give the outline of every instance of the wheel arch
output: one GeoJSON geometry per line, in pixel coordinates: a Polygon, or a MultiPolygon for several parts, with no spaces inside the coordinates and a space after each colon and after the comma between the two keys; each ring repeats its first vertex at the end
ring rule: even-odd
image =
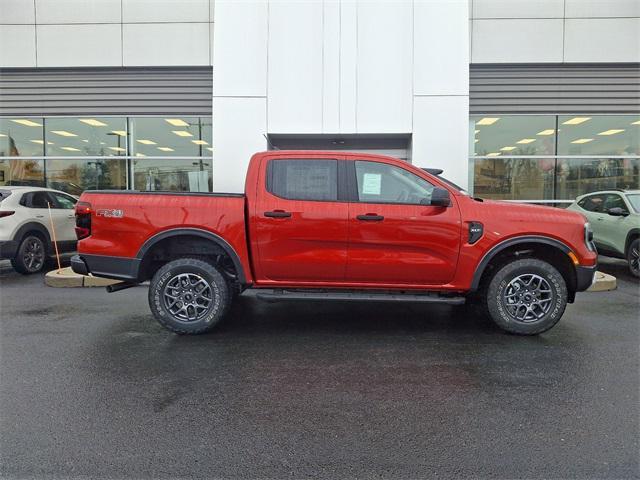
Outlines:
{"type": "Polygon", "coordinates": [[[636,238],[640,238],[640,228],[632,228],[628,233],[625,242],[625,248],[624,250],[625,258],[627,257],[629,248],[631,244],[636,238]]]}
{"type": "Polygon", "coordinates": [[[570,295],[570,301],[572,301],[575,294],[576,276],[575,268],[568,257],[568,253],[571,252],[571,248],[562,242],[553,238],[542,236],[522,236],[508,239],[494,246],[485,254],[475,270],[471,286],[471,291],[476,291],[479,289],[483,276],[493,261],[499,259],[501,253],[507,253],[508,250],[515,250],[514,254],[518,256],[517,246],[523,246],[523,252],[527,251],[526,246],[536,246],[545,248],[552,247],[553,250],[546,250],[550,255],[561,253],[565,259],[564,268],[558,269],[565,279],[570,295]],[[572,268],[566,268],[570,263],[572,268]]]}
{"type": "Polygon", "coordinates": [[[50,235],[48,229],[43,225],[37,222],[27,222],[21,226],[17,229],[14,235],[14,240],[20,244],[26,235],[31,232],[36,232],[40,234],[43,238],[46,245],[47,253],[51,251],[51,244],[52,246],[50,235]]]}
{"type": "Polygon", "coordinates": [[[197,237],[212,242],[224,251],[228,255],[232,262],[238,276],[238,281],[242,284],[246,284],[246,276],[239,257],[237,253],[231,245],[222,237],[212,232],[206,230],[195,228],[175,228],[160,232],[145,241],[137,253],[136,258],[142,263],[147,253],[153,250],[153,247],[168,239],[182,237],[197,237]]]}

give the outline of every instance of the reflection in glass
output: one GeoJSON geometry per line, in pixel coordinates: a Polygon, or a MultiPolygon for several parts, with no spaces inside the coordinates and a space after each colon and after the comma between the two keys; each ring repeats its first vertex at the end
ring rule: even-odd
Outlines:
{"type": "Polygon", "coordinates": [[[92,160],[80,159],[71,159],[67,160],[55,159],[47,159],[47,186],[78,196],[83,190],[110,189],[126,189],[126,159],[113,159],[97,158],[92,160]]]}
{"type": "Polygon", "coordinates": [[[558,116],[559,131],[558,136],[558,155],[640,155],[640,124],[633,123],[639,120],[638,116],[621,115],[594,115],[590,116],[584,115],[558,116]]]}
{"type": "Polygon", "coordinates": [[[19,156],[23,157],[36,156],[43,156],[43,119],[39,118],[0,118],[0,157],[13,156],[19,156]]]}
{"type": "Polygon", "coordinates": [[[212,192],[211,160],[206,158],[190,160],[149,159],[137,158],[133,160],[134,178],[134,189],[149,191],[179,191],[212,192]]]}
{"type": "Polygon", "coordinates": [[[2,159],[0,156],[0,185],[23,185],[44,187],[44,161],[31,159],[2,159]]]}
{"type": "Polygon", "coordinates": [[[114,117],[88,117],[86,118],[49,118],[45,119],[46,134],[47,138],[46,154],[50,156],[126,156],[127,145],[126,119],[114,117]]]}
{"type": "Polygon", "coordinates": [[[497,158],[474,160],[474,195],[487,198],[506,200],[536,200],[553,198],[553,185],[555,160],[551,158],[545,159],[497,158]]]}
{"type": "Polygon", "coordinates": [[[608,158],[590,159],[575,159],[558,159],[556,171],[556,198],[571,200],[580,195],[594,191],[614,189],[640,189],[640,159],[634,158],[614,159],[608,158]]]}
{"type": "Polygon", "coordinates": [[[553,155],[555,150],[555,116],[549,115],[527,116],[523,115],[517,116],[477,116],[471,117],[471,127],[474,133],[474,142],[471,147],[472,155],[481,156],[490,155],[494,156],[517,155],[553,155]]]}
{"type": "Polygon", "coordinates": [[[130,119],[131,137],[131,154],[135,156],[200,156],[202,151],[210,153],[205,147],[210,147],[210,140],[203,137],[204,130],[211,127],[205,127],[199,117],[163,118],[141,117],[130,119]]]}

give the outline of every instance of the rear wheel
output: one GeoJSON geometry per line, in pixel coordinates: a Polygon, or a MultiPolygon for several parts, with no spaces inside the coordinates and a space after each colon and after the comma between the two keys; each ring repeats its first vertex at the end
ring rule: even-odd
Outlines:
{"type": "Polygon", "coordinates": [[[561,274],[550,264],[544,261],[532,258],[519,260],[506,264],[495,273],[486,290],[486,306],[493,321],[501,328],[510,333],[525,335],[533,335],[541,333],[550,329],[559,321],[565,310],[568,297],[566,284],[561,274]]]}
{"type": "Polygon", "coordinates": [[[46,258],[46,247],[44,241],[38,236],[29,234],[24,237],[19,246],[16,255],[11,261],[13,268],[18,272],[22,274],[31,274],[36,273],[42,270],[45,264],[46,258]]]}
{"type": "Polygon", "coordinates": [[[635,239],[631,244],[628,249],[627,258],[630,272],[636,277],[640,277],[640,239],[635,239]]]}
{"type": "Polygon", "coordinates": [[[219,324],[226,313],[231,302],[231,293],[227,282],[220,272],[212,265],[202,260],[193,258],[184,258],[169,262],[159,269],[151,280],[148,299],[150,308],[157,321],[166,328],[176,333],[183,334],[197,334],[209,331],[219,324]]]}

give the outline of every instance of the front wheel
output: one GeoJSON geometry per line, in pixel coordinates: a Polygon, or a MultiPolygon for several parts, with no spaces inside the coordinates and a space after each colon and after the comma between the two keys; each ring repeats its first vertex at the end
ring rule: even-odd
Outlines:
{"type": "Polygon", "coordinates": [[[212,265],[202,260],[193,258],[185,258],[172,261],[166,264],[157,271],[151,280],[148,297],[150,309],[158,322],[167,329],[180,334],[197,334],[209,331],[219,324],[226,313],[231,302],[231,293],[227,282],[220,272],[212,265]]]}
{"type": "Polygon", "coordinates": [[[560,319],[566,307],[568,297],[566,284],[561,274],[549,263],[536,259],[521,259],[507,264],[498,270],[491,280],[486,292],[486,306],[493,321],[501,328],[510,333],[524,335],[535,335],[546,331],[553,327],[560,319]]]}
{"type": "Polygon", "coordinates": [[[640,239],[635,239],[631,244],[628,251],[627,258],[630,272],[636,277],[640,277],[640,239]]]}

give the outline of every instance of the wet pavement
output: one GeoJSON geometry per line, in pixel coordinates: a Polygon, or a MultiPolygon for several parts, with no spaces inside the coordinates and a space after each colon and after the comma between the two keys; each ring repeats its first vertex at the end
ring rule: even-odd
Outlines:
{"type": "Polygon", "coordinates": [[[582,293],[553,330],[538,337],[513,337],[473,318],[461,307],[393,304],[301,303],[264,304],[252,299],[240,299],[232,309],[229,321],[215,333],[197,337],[176,336],[159,327],[148,312],[145,286],[108,295],[103,289],[53,289],[44,286],[42,276],[22,277],[0,264],[0,476],[34,478],[302,478],[639,478],[639,284],[627,274],[623,262],[606,260],[601,270],[618,276],[619,290],[603,293],[582,293]]]}

